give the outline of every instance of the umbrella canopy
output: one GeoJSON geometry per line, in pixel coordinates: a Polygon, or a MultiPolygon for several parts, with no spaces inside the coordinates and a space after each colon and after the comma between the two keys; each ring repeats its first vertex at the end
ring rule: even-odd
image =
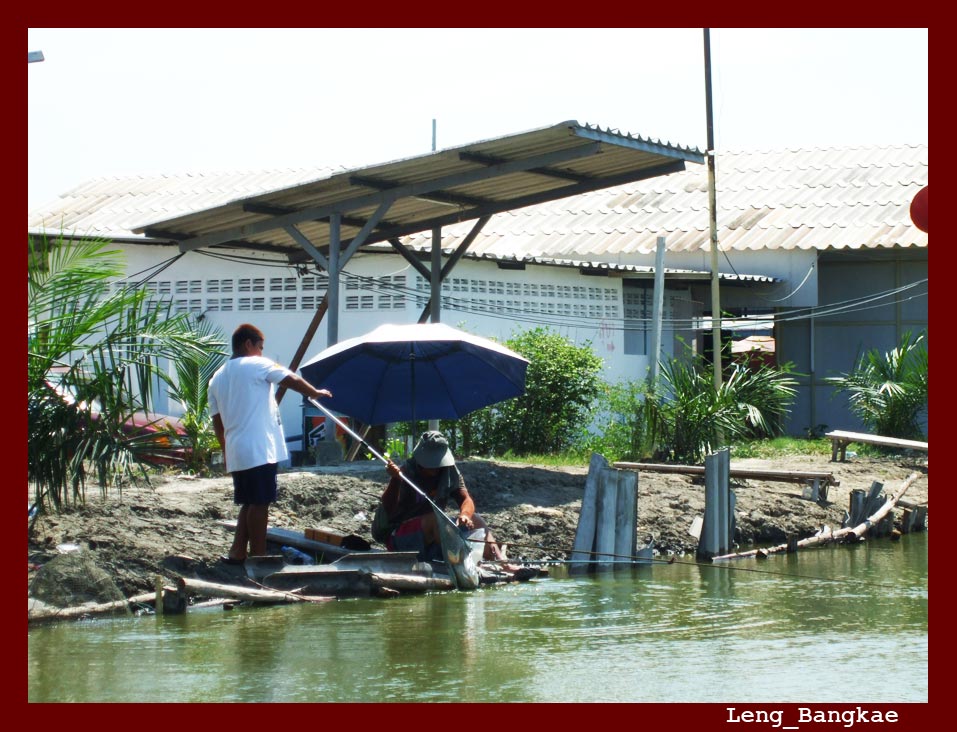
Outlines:
{"type": "Polygon", "coordinates": [[[371,425],[418,419],[456,419],[480,408],[524,393],[528,360],[507,348],[487,339],[472,335],[440,323],[382,325],[367,334],[329,347],[302,365],[300,370],[303,377],[318,388],[330,389],[334,397],[322,401],[331,409],[371,425]]]}

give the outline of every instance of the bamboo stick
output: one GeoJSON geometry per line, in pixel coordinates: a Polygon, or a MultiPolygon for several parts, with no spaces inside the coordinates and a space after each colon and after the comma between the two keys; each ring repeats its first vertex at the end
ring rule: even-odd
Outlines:
{"type": "MultiPolygon", "coordinates": [[[[852,536],[859,539],[870,528],[878,523],[897,503],[901,497],[922,474],[918,472],[912,472],[895,494],[890,497],[878,510],[863,522],[854,527],[848,527],[833,531],[826,528],[815,535],[796,542],[796,547],[801,548],[848,539],[852,536]]],[[[712,562],[716,561],[752,557],[765,557],[771,554],[783,552],[788,550],[789,542],[775,546],[712,557],[712,562]]]]}
{"type": "Polygon", "coordinates": [[[210,582],[193,578],[179,578],[178,583],[181,591],[189,591],[194,594],[210,597],[214,597],[266,603],[305,602],[318,602],[336,599],[330,596],[316,596],[302,595],[292,591],[284,591],[265,589],[260,589],[210,582]]]}
{"type": "Polygon", "coordinates": [[[373,588],[380,589],[402,590],[423,592],[433,590],[451,590],[455,588],[451,578],[418,576],[402,574],[369,572],[368,574],[373,588]]]}

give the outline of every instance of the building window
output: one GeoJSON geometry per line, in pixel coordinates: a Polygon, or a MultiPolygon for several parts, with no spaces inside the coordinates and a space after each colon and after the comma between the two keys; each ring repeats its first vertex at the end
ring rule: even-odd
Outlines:
{"type": "Polygon", "coordinates": [[[318,275],[308,275],[301,278],[301,290],[304,292],[323,291],[327,289],[328,285],[328,276],[320,274],[318,275]]]}
{"type": "Polygon", "coordinates": [[[630,287],[624,287],[623,293],[624,323],[625,327],[624,338],[624,351],[626,355],[648,355],[648,344],[649,326],[651,315],[651,292],[650,288],[630,287]]]}

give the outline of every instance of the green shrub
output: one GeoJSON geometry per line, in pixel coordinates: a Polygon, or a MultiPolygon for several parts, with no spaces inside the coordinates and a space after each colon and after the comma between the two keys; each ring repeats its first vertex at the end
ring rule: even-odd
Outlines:
{"type": "Polygon", "coordinates": [[[589,422],[601,388],[600,373],[603,361],[593,353],[589,344],[576,346],[563,336],[542,326],[524,332],[504,344],[529,360],[524,395],[478,410],[457,421],[441,421],[440,428],[449,436],[451,449],[459,454],[512,455],[559,453],[569,448],[578,437],[581,426],[589,422]]]}

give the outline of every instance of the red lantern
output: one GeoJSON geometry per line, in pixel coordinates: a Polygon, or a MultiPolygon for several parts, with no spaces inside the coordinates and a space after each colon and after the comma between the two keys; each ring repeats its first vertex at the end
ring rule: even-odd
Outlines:
{"type": "Polygon", "coordinates": [[[924,186],[914,197],[910,206],[910,216],[914,224],[922,231],[928,233],[928,186],[924,186]]]}

